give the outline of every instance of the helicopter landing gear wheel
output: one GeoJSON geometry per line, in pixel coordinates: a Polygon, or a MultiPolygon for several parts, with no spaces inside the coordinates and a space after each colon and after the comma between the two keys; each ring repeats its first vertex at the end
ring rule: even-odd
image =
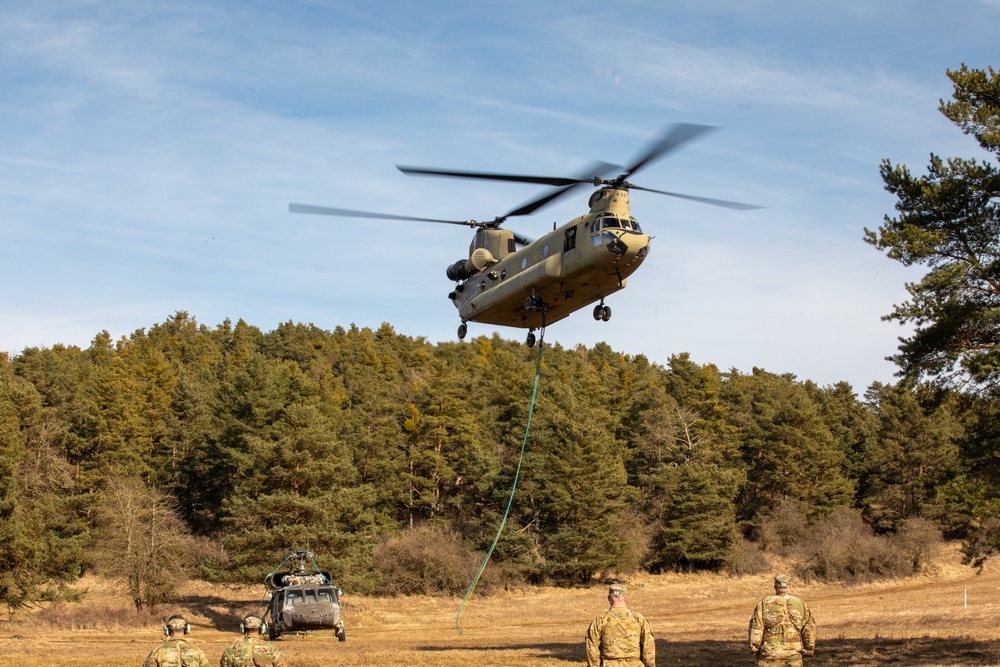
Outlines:
{"type": "Polygon", "coordinates": [[[464,322],[459,325],[457,333],[459,339],[463,341],[467,334],[467,326],[464,322]]]}
{"type": "Polygon", "coordinates": [[[542,299],[534,295],[532,295],[525,298],[525,310],[534,311],[538,311],[543,310],[544,306],[542,299]]]}
{"type": "Polygon", "coordinates": [[[536,337],[533,331],[528,333],[526,340],[526,344],[528,348],[533,348],[536,342],[536,337]]]}
{"type": "Polygon", "coordinates": [[[610,320],[611,316],[611,310],[609,306],[604,306],[601,318],[601,320],[606,322],[610,320]]]}
{"type": "Polygon", "coordinates": [[[346,632],[344,628],[340,628],[338,632],[337,633],[337,638],[339,642],[345,642],[346,640],[346,632]]]}
{"type": "Polygon", "coordinates": [[[611,308],[605,305],[604,306],[603,301],[598,305],[594,307],[593,315],[594,319],[598,321],[609,321],[611,314],[611,308]]]}

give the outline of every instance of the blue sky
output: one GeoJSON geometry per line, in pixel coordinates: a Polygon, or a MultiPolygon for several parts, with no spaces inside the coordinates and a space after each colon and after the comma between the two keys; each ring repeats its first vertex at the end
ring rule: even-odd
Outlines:
{"type": "MultiPolygon", "coordinates": [[[[540,186],[406,177],[394,164],[567,176],[594,159],[624,164],[670,122],[699,123],[719,128],[639,173],[632,181],[647,187],[762,205],[759,211],[735,211],[634,191],[632,213],[655,239],[646,263],[608,303],[615,313],[609,323],[594,322],[588,308],[546,330],[546,341],[569,347],[606,341],[616,350],[665,364],[673,353],[689,352],[695,361],[749,372],[754,366],[827,385],[846,379],[861,393],[873,381],[892,382],[894,366],[885,360],[906,330],[879,318],[907,297],[903,283],[920,277],[862,242],[863,227],[876,228],[895,203],[882,188],[877,166],[884,157],[924,173],[929,155],[986,157],[936,109],[952,90],[946,68],[1000,66],[1000,0],[798,2],[740,0],[573,2],[138,2],[38,1],[0,5],[0,351],[65,343],[85,347],[101,329],[118,338],[184,309],[207,326],[241,318],[267,331],[288,320],[326,327],[390,323],[402,334],[455,341],[458,322],[444,268],[466,254],[471,235],[466,227],[289,215],[289,201],[443,219],[492,219],[544,191],[540,186]]],[[[585,212],[589,192],[584,190],[530,217],[511,219],[509,227],[530,237],[585,212]]],[[[469,336],[491,335],[493,328],[472,323],[469,336]]],[[[524,331],[499,328],[504,337],[522,341],[524,331]]]]}

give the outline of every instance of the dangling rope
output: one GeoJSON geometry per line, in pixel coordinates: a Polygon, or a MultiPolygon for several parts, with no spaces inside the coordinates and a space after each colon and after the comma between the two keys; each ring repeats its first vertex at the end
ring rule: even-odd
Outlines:
{"type": "Polygon", "coordinates": [[[507,506],[494,539],[485,557],[468,589],[459,609],[456,619],[456,629],[459,635],[463,636],[461,622],[463,610],[474,591],[500,537],[511,508],[517,486],[525,450],[539,382],[545,325],[543,312],[543,324],[540,330],[534,382],[529,409],[528,416],[517,467],[507,506]]]}

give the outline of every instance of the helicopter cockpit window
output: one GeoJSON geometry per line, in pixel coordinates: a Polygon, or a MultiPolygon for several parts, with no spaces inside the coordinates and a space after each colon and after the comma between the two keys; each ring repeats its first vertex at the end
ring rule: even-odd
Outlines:
{"type": "Polygon", "coordinates": [[[318,599],[320,603],[333,603],[334,601],[332,589],[319,589],[317,595],[318,593],[318,599]]]}
{"type": "Polygon", "coordinates": [[[286,598],[286,605],[294,605],[303,602],[303,595],[301,591],[287,591],[286,598]]]}
{"type": "Polygon", "coordinates": [[[622,227],[621,222],[613,214],[605,213],[598,218],[601,228],[618,228],[622,227]]]}
{"type": "Polygon", "coordinates": [[[307,603],[312,604],[316,604],[317,600],[316,591],[313,589],[306,589],[305,594],[307,603]]]}
{"type": "Polygon", "coordinates": [[[629,221],[630,221],[632,229],[633,229],[637,232],[641,233],[641,229],[636,219],[630,217],[629,221]]]}

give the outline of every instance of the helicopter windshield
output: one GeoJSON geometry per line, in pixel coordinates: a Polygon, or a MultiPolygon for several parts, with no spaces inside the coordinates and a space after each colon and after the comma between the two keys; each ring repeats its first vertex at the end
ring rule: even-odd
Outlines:
{"type": "Polygon", "coordinates": [[[618,218],[611,214],[605,214],[601,216],[602,228],[621,228],[622,226],[621,222],[618,218]]]}
{"type": "Polygon", "coordinates": [[[599,229],[619,229],[632,230],[642,233],[637,221],[633,218],[624,219],[616,217],[613,213],[604,213],[598,219],[591,230],[597,233],[599,224],[599,229]]]}
{"type": "Polygon", "coordinates": [[[318,596],[319,602],[324,603],[333,603],[334,601],[332,589],[318,589],[318,596]]]}
{"type": "Polygon", "coordinates": [[[303,601],[303,595],[301,591],[296,591],[288,591],[286,595],[286,605],[294,605],[303,601]]]}

